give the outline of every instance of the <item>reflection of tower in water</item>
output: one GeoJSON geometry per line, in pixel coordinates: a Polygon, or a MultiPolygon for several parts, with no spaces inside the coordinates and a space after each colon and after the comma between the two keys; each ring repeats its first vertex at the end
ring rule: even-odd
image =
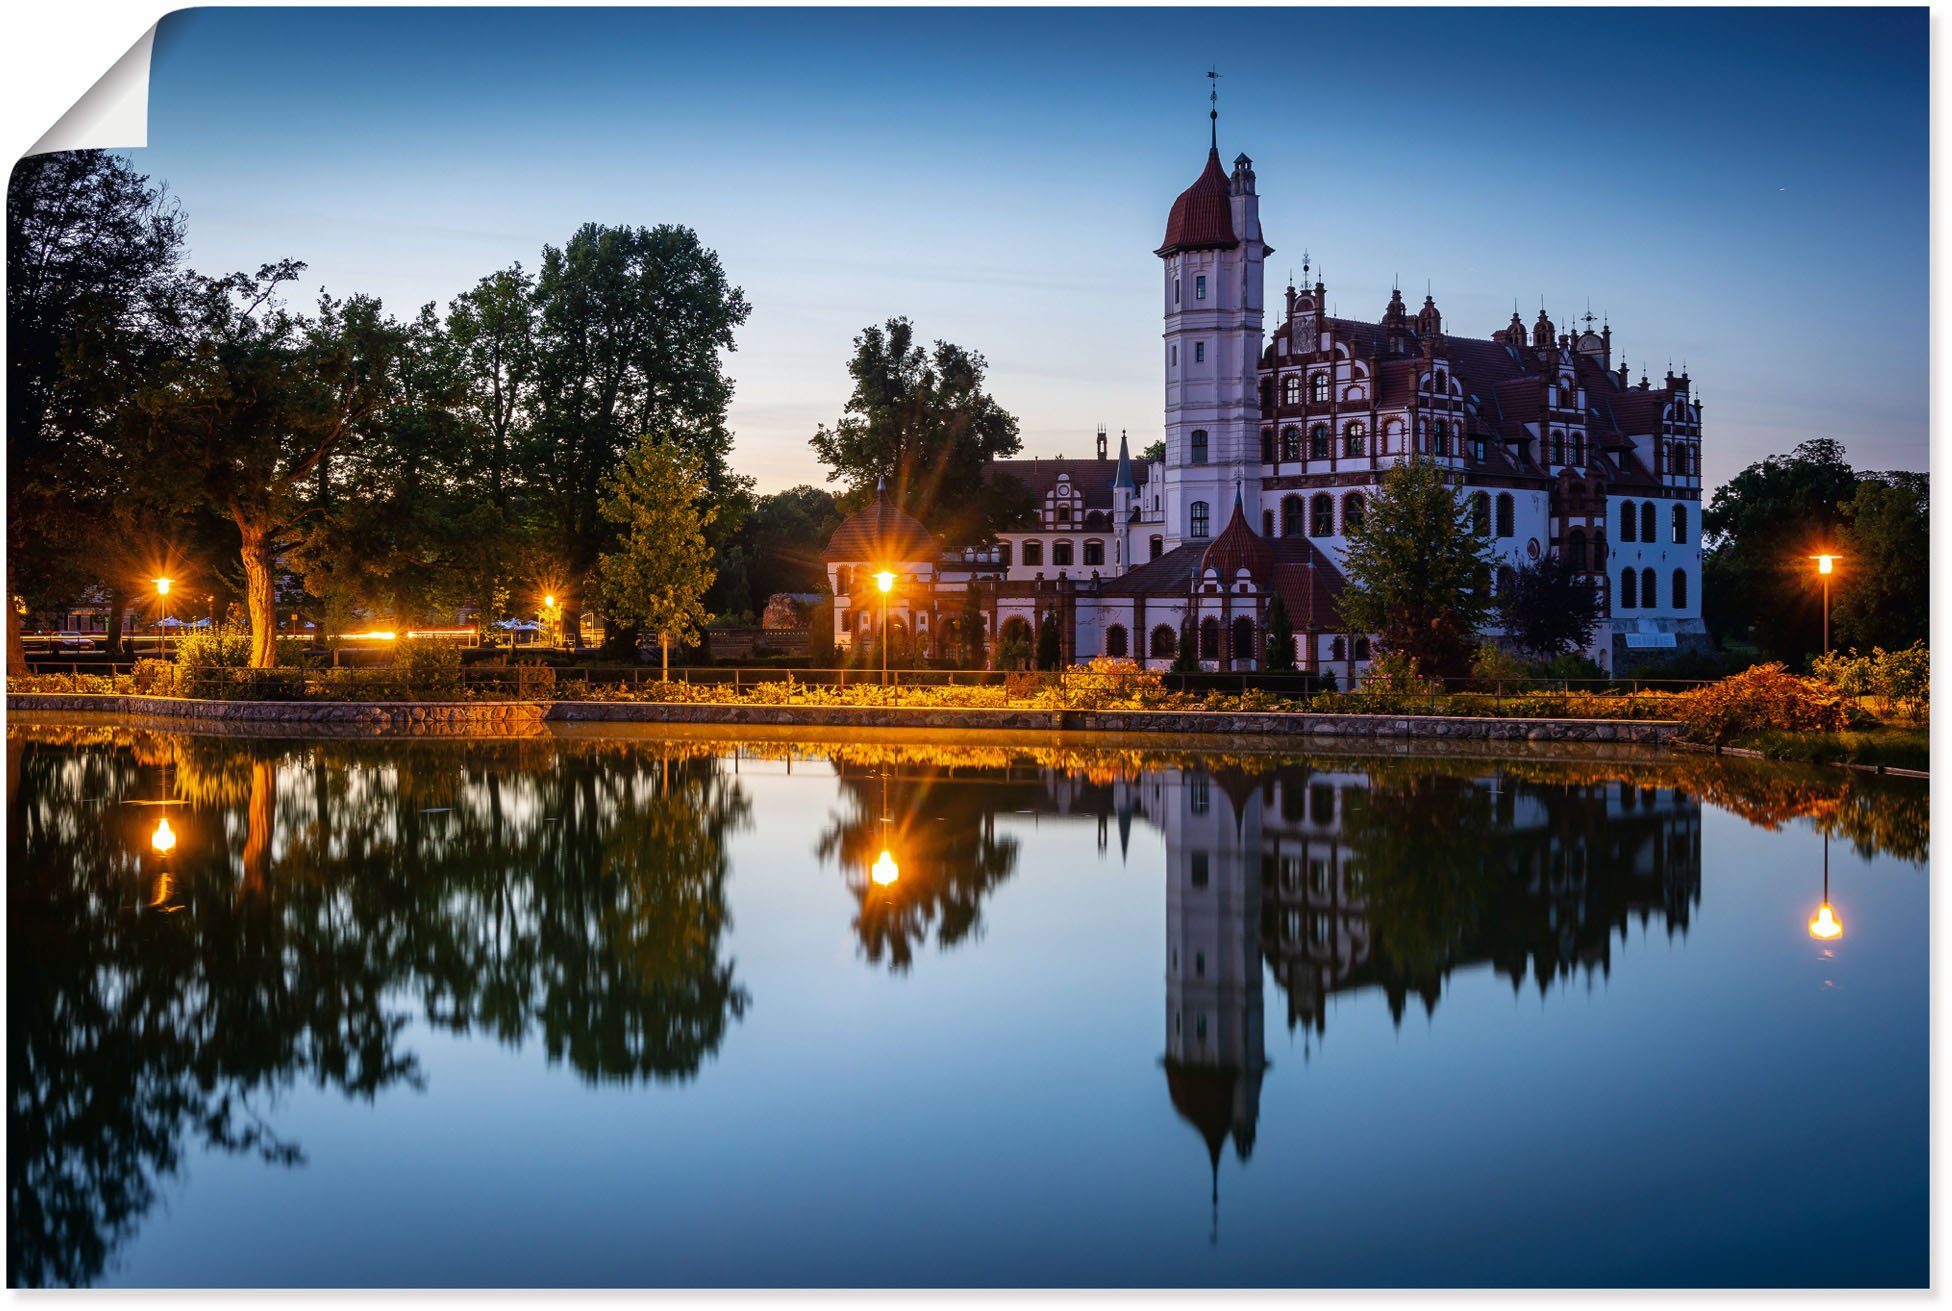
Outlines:
{"type": "Polygon", "coordinates": [[[1238,1159],[1247,1160],[1253,1148],[1262,1076],[1265,1068],[1256,835],[1242,830],[1256,818],[1208,774],[1174,772],[1154,781],[1167,838],[1166,921],[1166,1077],[1173,1108],[1199,1131],[1207,1144],[1212,1172],[1213,1239],[1217,1241],[1219,1160],[1230,1136],[1238,1159]]]}

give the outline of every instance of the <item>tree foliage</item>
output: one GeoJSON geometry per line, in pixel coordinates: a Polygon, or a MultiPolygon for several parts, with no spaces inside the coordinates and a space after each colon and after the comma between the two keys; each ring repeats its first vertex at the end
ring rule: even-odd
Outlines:
{"type": "Polygon", "coordinates": [[[658,635],[662,646],[693,643],[708,616],[703,600],[715,576],[706,531],[715,513],[709,503],[708,479],[698,457],[689,453],[686,443],[668,434],[644,436],[606,483],[601,509],[604,519],[618,531],[618,547],[598,558],[599,587],[608,614],[658,635]]]}
{"type": "Polygon", "coordinates": [[[1433,460],[1420,456],[1389,469],[1368,501],[1359,527],[1349,531],[1342,569],[1349,583],[1338,601],[1341,618],[1352,631],[1373,633],[1386,650],[1399,652],[1414,660],[1422,673],[1441,676],[1461,674],[1468,668],[1478,629],[1489,610],[1490,547],[1473,529],[1449,477],[1433,460]]]}
{"type": "Polygon", "coordinates": [[[1837,542],[1842,557],[1833,587],[1832,636],[1837,645],[1897,649],[1929,637],[1929,480],[1924,474],[1906,472],[1862,473],[1852,498],[1844,506],[1837,542]]]}
{"type": "Polygon", "coordinates": [[[1496,611],[1509,641],[1541,663],[1586,647],[1602,615],[1601,593],[1575,566],[1575,561],[1557,552],[1549,552],[1538,559],[1518,564],[1507,576],[1496,599],[1496,611]]]}
{"type": "Polygon", "coordinates": [[[810,443],[834,479],[846,481],[856,499],[864,499],[883,477],[895,502],[954,546],[984,540],[1021,511],[1021,497],[986,481],[987,462],[1015,454],[1020,448],[1017,421],[984,390],[987,363],[981,355],[941,340],[928,350],[916,342],[910,321],[898,318],[865,329],[855,340],[855,352],[847,367],[854,384],[842,418],[831,427],[820,425],[810,443]]]}
{"type": "Polygon", "coordinates": [[[1262,666],[1266,670],[1279,672],[1292,671],[1296,668],[1294,629],[1283,598],[1277,593],[1269,604],[1264,623],[1264,646],[1262,666]]]}

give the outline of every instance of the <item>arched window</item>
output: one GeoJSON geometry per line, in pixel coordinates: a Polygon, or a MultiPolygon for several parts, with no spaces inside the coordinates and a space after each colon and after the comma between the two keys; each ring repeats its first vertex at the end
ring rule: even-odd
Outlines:
{"type": "Polygon", "coordinates": [[[1072,519],[1072,507],[1068,505],[1060,505],[1056,507],[1055,518],[1058,523],[1069,524],[1072,519]]]}
{"type": "Polygon", "coordinates": [[[1128,653],[1128,637],[1126,627],[1115,624],[1106,629],[1106,651],[1109,656],[1120,658],[1125,657],[1128,653]]]}
{"type": "Polygon", "coordinates": [[[1102,566],[1105,562],[1104,542],[1096,540],[1089,540],[1084,543],[1083,550],[1083,564],[1087,566],[1102,566]]]}
{"type": "Polygon", "coordinates": [[[1677,569],[1672,572],[1670,604],[1677,609],[1685,609],[1688,603],[1688,579],[1685,570],[1677,569]]]}
{"type": "Polygon", "coordinates": [[[1357,533],[1362,530],[1365,507],[1365,499],[1361,493],[1351,493],[1344,498],[1342,507],[1343,531],[1345,535],[1357,533]]]}
{"type": "Polygon", "coordinates": [[[1210,616],[1201,621],[1199,633],[1199,652],[1201,660],[1220,660],[1220,627],[1218,619],[1210,616]]]}
{"type": "Polygon", "coordinates": [[[1190,447],[1189,464],[1206,464],[1208,459],[1208,433],[1204,430],[1194,430],[1190,437],[1190,447]]]}
{"type": "Polygon", "coordinates": [[[1501,537],[1511,537],[1515,535],[1514,516],[1514,502],[1510,493],[1500,493],[1497,498],[1496,507],[1496,515],[1497,535],[1501,537]]]}
{"type": "Polygon", "coordinates": [[[1677,501],[1671,508],[1671,534],[1673,543],[1685,543],[1687,534],[1687,515],[1685,505],[1677,501]]]}
{"type": "Polygon", "coordinates": [[[1255,660],[1254,637],[1254,625],[1251,619],[1244,617],[1237,617],[1232,624],[1232,659],[1237,663],[1255,660]]]}
{"type": "Polygon", "coordinates": [[[1301,383],[1299,375],[1289,375],[1283,381],[1282,401],[1284,405],[1293,406],[1299,404],[1301,399],[1301,383]]]}
{"type": "Polygon", "coordinates": [[[1649,543],[1657,541],[1657,520],[1655,507],[1652,501],[1641,503],[1640,512],[1640,540],[1649,543]]]}
{"type": "Polygon", "coordinates": [[[1319,404],[1325,403],[1329,400],[1331,384],[1330,375],[1326,371],[1314,373],[1310,379],[1310,398],[1312,403],[1319,404]]]}
{"type": "Polygon", "coordinates": [[[1057,567],[1067,567],[1073,564],[1073,548],[1071,543],[1067,541],[1061,541],[1054,544],[1052,548],[1052,566],[1057,567]]]}
{"type": "Polygon", "coordinates": [[[1022,562],[1025,567],[1040,567],[1043,562],[1043,548],[1041,542],[1029,541],[1024,543],[1022,553],[1022,562]]]}
{"type": "Polygon", "coordinates": [[[1205,538],[1209,536],[1209,505],[1203,501],[1194,501],[1189,508],[1189,536],[1195,538],[1205,538]]]}
{"type": "Polygon", "coordinates": [[[1575,465],[1582,466],[1586,465],[1586,440],[1583,434],[1575,432],[1569,436],[1570,462],[1575,465]]]}
{"type": "Polygon", "coordinates": [[[1588,572],[1588,551],[1586,534],[1582,528],[1573,528],[1568,536],[1567,555],[1571,567],[1575,572],[1588,572]]]}
{"type": "Polygon", "coordinates": [[[1655,571],[1650,567],[1642,570],[1640,604],[1642,608],[1654,608],[1658,607],[1656,576],[1655,571]]]}
{"type": "Polygon", "coordinates": [[[1280,459],[1284,461],[1299,461],[1301,457],[1300,431],[1297,427],[1289,426],[1282,430],[1280,442],[1280,459]]]}
{"type": "Polygon", "coordinates": [[[1445,456],[1449,454],[1449,431],[1448,424],[1442,420],[1437,420],[1432,426],[1432,447],[1433,453],[1439,456],[1445,456]]]}
{"type": "Polygon", "coordinates": [[[1327,493],[1318,493],[1312,498],[1310,508],[1310,535],[1317,537],[1333,536],[1333,500],[1327,493]]]}
{"type": "Polygon", "coordinates": [[[1310,459],[1327,459],[1330,455],[1330,441],[1329,430],[1326,425],[1316,425],[1310,429],[1310,459]]]}
{"type": "Polygon", "coordinates": [[[1369,639],[1364,635],[1358,635],[1355,639],[1353,645],[1353,657],[1359,661],[1365,661],[1369,659],[1370,653],[1369,639]]]}
{"type": "Polygon", "coordinates": [[[1298,495],[1290,494],[1282,498],[1281,505],[1281,534],[1285,536],[1298,536],[1304,533],[1303,516],[1303,503],[1298,495]]]}
{"type": "Polygon", "coordinates": [[[1161,624],[1152,629],[1150,637],[1150,654],[1152,658],[1169,659],[1175,655],[1177,642],[1175,630],[1169,625],[1161,624]]]}
{"type": "Polygon", "coordinates": [[[1262,536],[1271,537],[1275,535],[1275,516],[1273,510],[1264,510],[1262,516],[1262,536]]]}
{"type": "Polygon", "coordinates": [[[1163,540],[1161,536],[1153,535],[1149,540],[1149,558],[1157,560],[1163,553],[1163,540]]]}
{"type": "Polygon", "coordinates": [[[1630,501],[1624,501],[1620,504],[1618,534],[1623,542],[1631,542],[1636,540],[1636,505],[1630,501]]]}
{"type": "Polygon", "coordinates": [[[1343,637],[1337,636],[1330,641],[1330,659],[1336,661],[1342,661],[1345,657],[1347,650],[1343,637]]]}
{"type": "Polygon", "coordinates": [[[1366,427],[1361,421],[1348,423],[1345,428],[1345,456],[1350,457],[1361,457],[1366,451],[1366,427]]]}
{"type": "Polygon", "coordinates": [[[1273,434],[1272,429],[1262,429],[1260,433],[1260,456],[1262,464],[1273,463],[1275,456],[1273,434]]]}
{"type": "Polygon", "coordinates": [[[1549,463],[1556,466],[1565,464],[1566,445],[1563,432],[1555,431],[1551,434],[1549,463]]]}
{"type": "Polygon", "coordinates": [[[1590,572],[1603,573],[1606,567],[1607,552],[1606,543],[1603,532],[1596,531],[1593,536],[1591,546],[1591,557],[1590,572]]]}
{"type": "Polygon", "coordinates": [[[1490,536],[1492,527],[1490,498],[1486,493],[1480,492],[1473,495],[1471,502],[1472,531],[1481,538],[1490,536]]]}
{"type": "Polygon", "coordinates": [[[1633,569],[1627,568],[1621,571],[1619,583],[1618,609],[1625,610],[1637,608],[1637,578],[1633,569]]]}
{"type": "Polygon", "coordinates": [[[1000,639],[1003,644],[1028,645],[1032,637],[1032,631],[1029,622],[1020,616],[1013,616],[1004,622],[1000,631],[1000,639]]]}
{"type": "Polygon", "coordinates": [[[1500,564],[1497,569],[1495,575],[1495,593],[1501,595],[1507,593],[1515,581],[1515,570],[1508,564],[1500,564]]]}

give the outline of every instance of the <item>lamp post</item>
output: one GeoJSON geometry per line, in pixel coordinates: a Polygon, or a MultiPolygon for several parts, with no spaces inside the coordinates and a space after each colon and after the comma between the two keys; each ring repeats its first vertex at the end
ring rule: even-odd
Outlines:
{"type": "Polygon", "coordinates": [[[173,581],[167,577],[159,577],[153,580],[159,599],[160,612],[159,621],[159,631],[161,635],[162,655],[165,660],[168,656],[167,629],[166,625],[168,616],[168,599],[173,581]]]}
{"type": "Polygon", "coordinates": [[[553,616],[556,603],[555,597],[551,594],[545,594],[543,614],[538,620],[543,620],[552,627],[556,622],[553,616]]]}
{"type": "Polygon", "coordinates": [[[896,580],[896,575],[892,572],[884,569],[873,576],[882,598],[881,613],[880,640],[882,660],[882,676],[881,681],[884,688],[888,685],[888,610],[889,596],[896,580]]]}
{"type": "Polygon", "coordinates": [[[1819,554],[1809,557],[1817,561],[1817,571],[1821,579],[1823,591],[1822,654],[1829,655],[1829,641],[1828,637],[1830,602],[1830,585],[1835,563],[1842,557],[1834,554],[1819,554]]]}

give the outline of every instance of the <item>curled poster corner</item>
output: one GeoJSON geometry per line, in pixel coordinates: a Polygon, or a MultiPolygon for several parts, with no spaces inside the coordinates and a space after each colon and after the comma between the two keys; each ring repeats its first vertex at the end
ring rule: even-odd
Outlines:
{"type": "Polygon", "coordinates": [[[30,155],[72,150],[141,148],[147,145],[148,109],[151,56],[156,30],[153,24],[131,47],[26,153],[30,155]]]}

